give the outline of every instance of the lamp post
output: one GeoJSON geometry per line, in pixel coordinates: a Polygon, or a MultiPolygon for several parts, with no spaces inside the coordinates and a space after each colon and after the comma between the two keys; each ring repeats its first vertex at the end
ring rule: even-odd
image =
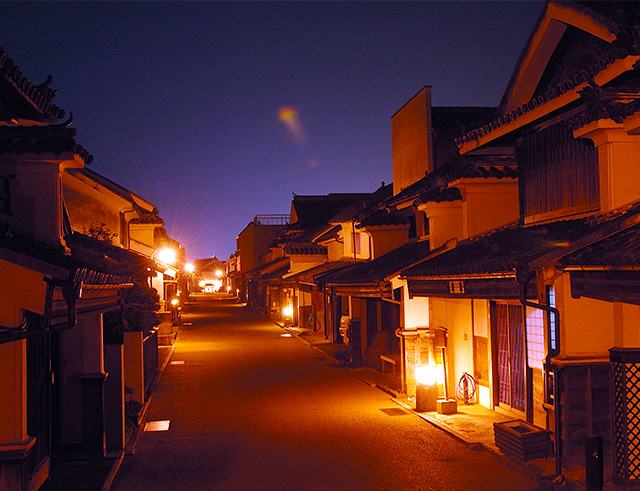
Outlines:
{"type": "Polygon", "coordinates": [[[436,411],[438,390],[437,385],[437,367],[433,364],[429,364],[427,365],[420,365],[416,367],[415,373],[417,386],[416,389],[416,412],[436,411]]]}

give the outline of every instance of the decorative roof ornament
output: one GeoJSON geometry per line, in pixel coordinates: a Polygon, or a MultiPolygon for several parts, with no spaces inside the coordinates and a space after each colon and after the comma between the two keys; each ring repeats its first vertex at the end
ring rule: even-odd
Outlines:
{"type": "Polygon", "coordinates": [[[612,44],[621,57],[628,55],[640,55],[640,13],[638,7],[632,9],[628,14],[631,17],[620,24],[614,31],[616,35],[616,39],[612,44]]]}
{"type": "Polygon", "coordinates": [[[69,112],[69,116],[68,116],[67,120],[62,123],[62,126],[69,128],[72,126],[73,122],[73,113],[71,112],[69,112]]]}
{"type": "Polygon", "coordinates": [[[0,77],[7,81],[20,95],[26,101],[38,112],[52,121],[62,119],[66,112],[51,102],[57,92],[49,87],[51,81],[49,76],[43,83],[36,85],[30,82],[4,49],[0,46],[0,77]]]}

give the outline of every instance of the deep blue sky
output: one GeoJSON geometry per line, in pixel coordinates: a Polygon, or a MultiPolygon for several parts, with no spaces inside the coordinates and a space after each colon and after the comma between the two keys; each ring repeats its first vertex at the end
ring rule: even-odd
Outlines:
{"type": "Polygon", "coordinates": [[[0,3],[2,26],[0,43],[35,84],[53,74],[57,105],[73,113],[79,141],[96,156],[92,168],[156,204],[171,235],[182,242],[191,258],[214,254],[225,260],[235,248],[235,237],[256,213],[288,213],[292,193],[367,192],[391,180],[391,115],[424,84],[432,85],[434,105],[497,105],[518,57],[542,7],[542,2],[311,3],[24,3],[0,3]],[[305,140],[295,139],[278,118],[279,107],[296,107],[305,140]]]}

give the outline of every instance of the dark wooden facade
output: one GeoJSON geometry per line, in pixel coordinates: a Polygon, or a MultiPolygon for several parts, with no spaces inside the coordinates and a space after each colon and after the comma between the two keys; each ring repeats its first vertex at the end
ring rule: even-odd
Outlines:
{"type": "Polygon", "coordinates": [[[597,158],[596,151],[592,142],[588,140],[574,138],[568,119],[562,119],[548,126],[541,125],[526,132],[519,140],[516,150],[520,174],[519,184],[521,200],[521,214],[526,217],[545,214],[561,210],[585,211],[598,209],[599,196],[597,158]]]}

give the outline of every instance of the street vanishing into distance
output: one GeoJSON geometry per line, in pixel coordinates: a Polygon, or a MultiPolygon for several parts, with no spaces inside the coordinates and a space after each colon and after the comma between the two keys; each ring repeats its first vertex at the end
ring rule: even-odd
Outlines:
{"type": "Polygon", "coordinates": [[[295,337],[288,337],[282,328],[233,301],[202,296],[188,306],[171,361],[160,377],[157,389],[145,418],[146,422],[170,420],[168,431],[141,432],[134,455],[125,460],[112,489],[117,491],[138,490],[276,489],[365,490],[401,489],[446,490],[520,490],[537,489],[537,483],[514,464],[507,464],[486,450],[467,446],[394,403],[391,396],[362,382],[348,368],[338,367],[316,350],[295,337]]]}

